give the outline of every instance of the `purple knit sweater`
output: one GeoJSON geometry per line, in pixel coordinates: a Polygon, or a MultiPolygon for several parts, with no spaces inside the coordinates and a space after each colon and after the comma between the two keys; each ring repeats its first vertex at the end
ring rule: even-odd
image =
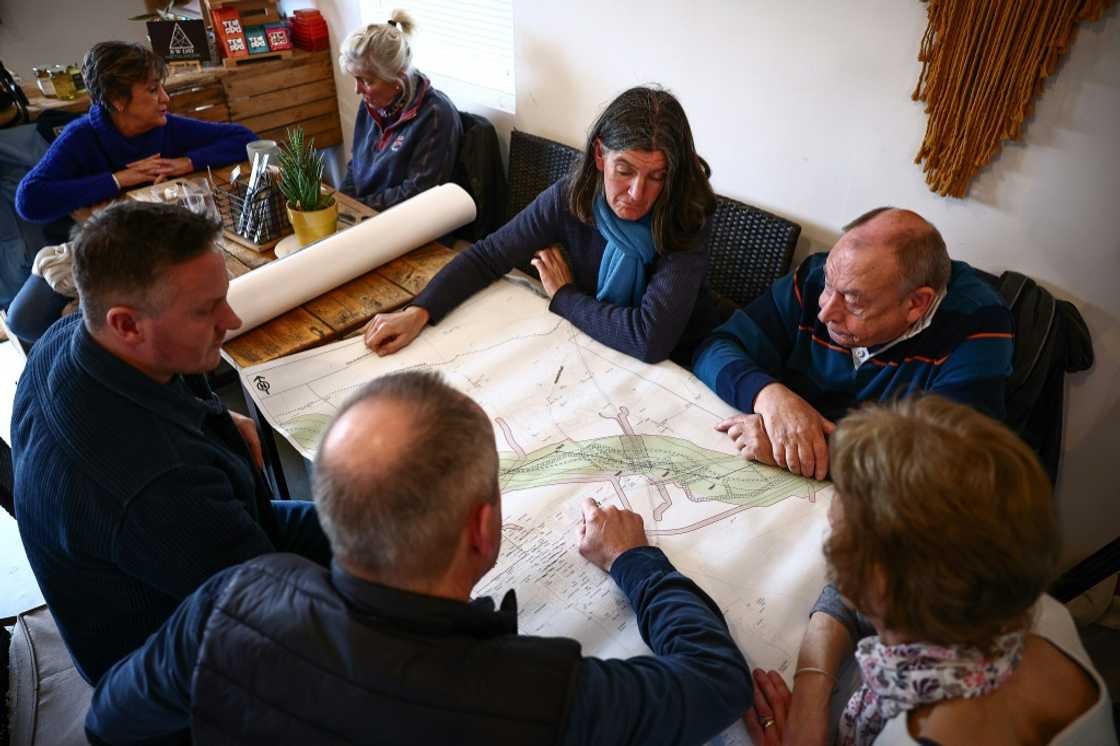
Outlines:
{"type": "Polygon", "coordinates": [[[432,325],[437,323],[455,307],[517,266],[527,264],[536,251],[558,243],[564,247],[575,280],[557,291],[548,308],[599,342],[646,362],[655,363],[670,357],[687,366],[693,349],[718,323],[716,306],[705,281],[708,265],[704,230],[697,238],[692,249],[658,256],[650,267],[647,288],[639,306],[629,307],[596,300],[598,270],[607,243],[594,226],[581,223],[567,208],[565,179],[547,189],[507,224],[460,255],[438,273],[413,302],[429,311],[432,325]]]}
{"type": "Polygon", "coordinates": [[[122,136],[100,105],[94,105],[87,114],[68,125],[42,158],[20,183],[16,196],[16,210],[22,218],[30,222],[48,222],[68,214],[76,209],[116,197],[120,192],[112,176],[113,172],[125,168],[127,164],[158,153],[164,158],[189,157],[195,169],[228,164],[246,159],[245,145],[256,139],[254,132],[238,124],[209,122],[167,114],[167,124],[133,137],[122,136]]]}

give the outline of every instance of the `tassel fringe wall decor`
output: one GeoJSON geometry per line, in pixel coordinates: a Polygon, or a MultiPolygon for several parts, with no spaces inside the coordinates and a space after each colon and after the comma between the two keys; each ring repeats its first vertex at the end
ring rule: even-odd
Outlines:
{"type": "Polygon", "coordinates": [[[912,99],[926,102],[927,130],[914,163],[922,163],[930,189],[943,196],[964,197],[974,176],[999,152],[1003,139],[1019,140],[1023,121],[1029,117],[1046,78],[1053,73],[1062,55],[1072,45],[1079,21],[1095,21],[1113,0],[928,0],[928,25],[921,43],[919,58],[923,65],[912,99]]]}

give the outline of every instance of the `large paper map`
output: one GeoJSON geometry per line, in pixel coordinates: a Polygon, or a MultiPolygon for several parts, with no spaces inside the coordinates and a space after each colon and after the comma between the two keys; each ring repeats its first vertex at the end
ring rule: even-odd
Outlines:
{"type": "MultiPolygon", "coordinates": [[[[621,658],[648,653],[626,600],[610,578],[579,556],[576,546],[580,499],[588,496],[642,513],[651,542],[661,547],[678,568],[699,583],[720,605],[736,638],[752,665],[781,670],[790,682],[808,612],[825,580],[821,548],[830,491],[825,485],[743,460],[715,425],[735,412],[690,374],[672,363],[646,364],[599,344],[547,309],[546,301],[512,282],[502,280],[476,296],[397,354],[381,359],[367,351],[359,337],[241,371],[243,380],[268,420],[309,458],[337,407],[366,381],[384,373],[419,367],[438,369],[451,384],[473,397],[493,419],[499,453],[503,507],[503,548],[497,565],[477,586],[476,593],[500,597],[511,586],[518,591],[520,632],[578,638],[586,654],[621,658]]],[[[740,725],[724,735],[722,743],[747,742],[740,725]]]]}

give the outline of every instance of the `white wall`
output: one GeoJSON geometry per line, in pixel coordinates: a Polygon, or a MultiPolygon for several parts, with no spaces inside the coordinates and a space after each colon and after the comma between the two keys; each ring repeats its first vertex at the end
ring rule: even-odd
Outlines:
{"type": "MultiPolygon", "coordinates": [[[[517,113],[512,117],[456,96],[457,106],[489,116],[503,135],[515,127],[579,146],[599,109],[625,87],[650,82],[665,84],[681,98],[718,191],[789,217],[804,226],[798,256],[831,246],[845,222],[873,205],[892,204],[916,209],[941,228],[954,256],[991,271],[1013,268],[1033,276],[1058,296],[1077,303],[1093,334],[1098,362],[1090,372],[1069,377],[1065,442],[1058,497],[1065,523],[1067,564],[1078,561],[1120,533],[1120,488],[1113,468],[1120,446],[1120,234],[1115,214],[1120,193],[1120,13],[1115,5],[1100,22],[1082,27],[1073,49],[1049,83],[1024,131],[1024,142],[1006,145],[1001,155],[981,173],[967,199],[942,199],[929,191],[913,159],[924,133],[926,115],[910,98],[919,69],[916,54],[925,25],[925,5],[914,0],[848,0],[840,4],[806,0],[699,0],[689,3],[649,0],[539,2],[515,1],[517,113]]],[[[331,28],[332,48],[363,21],[359,0],[283,0],[286,8],[318,6],[331,28]]],[[[357,100],[350,80],[335,70],[348,153],[357,100]]]]}
{"type": "Polygon", "coordinates": [[[929,191],[914,160],[927,121],[920,105],[909,100],[920,68],[916,55],[925,24],[925,6],[915,0],[854,0],[829,4],[811,0],[698,2],[569,0],[563,3],[518,2],[515,7],[517,103],[516,128],[579,145],[599,108],[625,87],[652,81],[668,86],[683,100],[701,153],[710,162],[717,191],[784,215],[804,226],[799,255],[831,246],[843,224],[869,207],[889,203],[917,210],[941,228],[953,256],[989,270],[1017,269],[1039,280],[1055,294],[1077,303],[1093,334],[1097,360],[1092,371],[1069,378],[1064,453],[1058,495],[1065,523],[1067,562],[1077,561],[1120,534],[1120,493],[1115,468],[1120,445],[1120,232],[1116,214],[1120,189],[1120,16],[1115,5],[1100,22],[1083,27],[1069,56],[1049,82],[1020,143],[1009,144],[975,182],[968,199],[943,199],[929,191]]]}
{"type": "Polygon", "coordinates": [[[119,40],[147,43],[147,33],[145,23],[128,21],[129,17],[147,13],[144,0],[0,0],[0,59],[8,69],[21,76],[24,82],[33,81],[32,66],[79,63],[90,46],[100,41],[119,40]]]}

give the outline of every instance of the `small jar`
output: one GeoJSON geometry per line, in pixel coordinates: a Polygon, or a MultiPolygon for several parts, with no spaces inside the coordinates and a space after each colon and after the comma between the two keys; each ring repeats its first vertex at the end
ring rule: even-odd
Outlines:
{"type": "Polygon", "coordinates": [[[72,63],[67,68],[67,72],[71,77],[74,83],[75,89],[78,93],[84,92],[86,89],[80,70],[76,63],[72,63]]]}
{"type": "Polygon", "coordinates": [[[74,100],[77,96],[77,92],[72,78],[64,66],[57,65],[50,69],[50,79],[54,86],[56,95],[59,99],[66,100],[74,100]]]}
{"type": "Polygon", "coordinates": [[[49,98],[56,98],[55,88],[50,76],[49,68],[44,67],[32,67],[37,86],[44,97],[49,98]]]}

